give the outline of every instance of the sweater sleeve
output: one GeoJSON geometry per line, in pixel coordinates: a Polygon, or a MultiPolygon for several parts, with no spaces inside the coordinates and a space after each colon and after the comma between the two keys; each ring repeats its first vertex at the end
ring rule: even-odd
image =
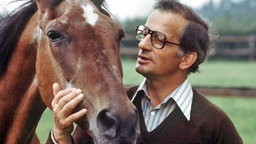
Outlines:
{"type": "MultiPolygon", "coordinates": [[[[93,139],[84,131],[78,126],[77,126],[72,136],[71,137],[71,144],[93,144],[93,139]]],[[[55,144],[50,131],[48,138],[46,142],[46,144],[55,144]]]]}
{"type": "Polygon", "coordinates": [[[48,138],[46,142],[46,144],[54,144],[54,143],[51,138],[51,132],[49,132],[48,138]]]}
{"type": "MultiPolygon", "coordinates": [[[[53,133],[52,135],[52,131],[50,131],[48,138],[46,142],[46,144],[58,144],[54,138],[53,133]]],[[[71,140],[70,144],[75,144],[73,137],[71,135],[71,140]]]]}
{"type": "Polygon", "coordinates": [[[226,118],[222,120],[222,123],[219,130],[219,135],[217,137],[217,142],[215,143],[220,144],[243,144],[243,142],[236,129],[234,125],[231,120],[227,117],[226,118]]]}
{"type": "Polygon", "coordinates": [[[201,129],[200,130],[201,135],[208,136],[202,139],[208,139],[207,141],[208,143],[223,144],[243,144],[243,142],[236,129],[233,123],[226,113],[221,109],[201,95],[195,91],[194,92],[194,97],[193,106],[192,119],[195,124],[200,124],[197,126],[201,129]]]}

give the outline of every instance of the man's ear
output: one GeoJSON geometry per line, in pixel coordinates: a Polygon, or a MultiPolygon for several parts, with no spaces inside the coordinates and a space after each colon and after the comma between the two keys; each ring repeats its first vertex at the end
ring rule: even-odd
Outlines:
{"type": "Polygon", "coordinates": [[[185,69],[189,69],[189,67],[193,65],[197,58],[197,53],[195,52],[190,52],[186,53],[182,56],[180,66],[179,64],[180,69],[185,70],[185,69]]]}

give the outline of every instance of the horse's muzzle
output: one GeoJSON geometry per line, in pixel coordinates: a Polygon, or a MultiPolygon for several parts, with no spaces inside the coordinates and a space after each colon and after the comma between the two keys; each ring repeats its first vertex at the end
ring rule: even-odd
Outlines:
{"type": "Polygon", "coordinates": [[[114,111],[112,112],[111,110],[105,109],[104,108],[97,116],[96,121],[97,127],[101,133],[104,138],[105,139],[109,139],[106,141],[110,141],[113,144],[131,144],[135,143],[140,133],[139,126],[139,120],[137,112],[136,108],[135,111],[136,112],[131,112],[127,111],[127,113],[122,114],[127,116],[123,117],[121,117],[117,115],[115,115],[114,111]]]}

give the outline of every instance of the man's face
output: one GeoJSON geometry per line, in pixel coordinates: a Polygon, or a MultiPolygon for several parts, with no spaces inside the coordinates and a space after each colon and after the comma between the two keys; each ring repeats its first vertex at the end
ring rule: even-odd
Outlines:
{"type": "MultiPolygon", "coordinates": [[[[140,49],[138,56],[136,67],[137,72],[143,75],[148,78],[161,77],[172,76],[180,70],[179,66],[181,61],[181,57],[178,54],[180,50],[180,46],[171,44],[167,44],[161,49],[157,49],[152,45],[150,36],[152,35],[148,34],[138,45],[140,49]]],[[[187,24],[187,21],[180,15],[169,12],[165,12],[158,10],[154,10],[148,18],[145,26],[149,28],[149,29],[153,31],[157,31],[162,33],[166,35],[166,40],[171,42],[180,43],[180,38],[184,28],[187,24]]]]}

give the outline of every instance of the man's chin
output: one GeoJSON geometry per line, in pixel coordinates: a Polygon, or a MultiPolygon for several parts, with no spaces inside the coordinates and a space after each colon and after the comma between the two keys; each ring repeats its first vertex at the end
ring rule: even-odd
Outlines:
{"type": "Polygon", "coordinates": [[[140,66],[136,65],[136,72],[144,76],[146,76],[148,73],[148,71],[146,67],[139,65],[140,66]]]}

